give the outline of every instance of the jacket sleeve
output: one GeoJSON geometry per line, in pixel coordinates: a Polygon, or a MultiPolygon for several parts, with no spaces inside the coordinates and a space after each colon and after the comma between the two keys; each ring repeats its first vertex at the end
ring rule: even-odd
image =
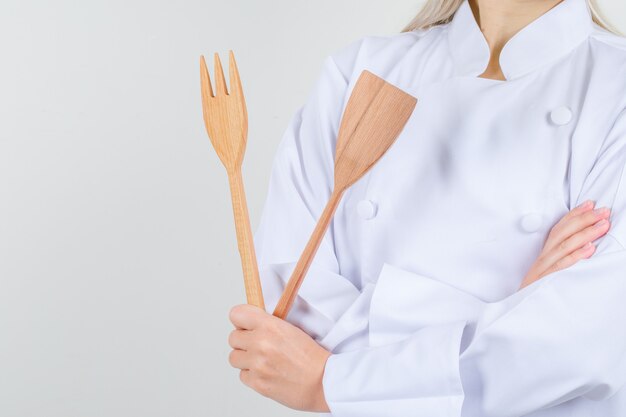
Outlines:
{"type": "MultiPolygon", "coordinates": [[[[306,100],[292,118],[279,144],[273,160],[267,195],[262,211],[260,222],[254,236],[262,288],[267,310],[272,312],[331,194],[334,181],[334,163],[335,145],[349,83],[346,68],[360,46],[357,40],[326,58],[313,88],[306,100]],[[338,66],[335,55],[343,65],[338,66]]],[[[333,333],[329,334],[342,317],[349,321],[345,313],[351,307],[351,317],[358,317],[357,312],[366,307],[369,291],[363,292],[358,288],[357,277],[342,276],[335,250],[333,223],[331,222],[290,311],[286,319],[301,328],[324,346],[330,349],[349,336],[356,336],[359,330],[364,337],[364,322],[360,326],[345,326],[337,327],[333,333]]]]}
{"type": "MultiPolygon", "coordinates": [[[[596,240],[596,253],[566,269],[551,274],[498,302],[482,303],[476,314],[420,327],[398,341],[331,355],[327,363],[323,380],[324,393],[332,413],[335,417],[413,416],[436,417],[470,416],[493,417],[522,416],[581,396],[595,401],[608,398],[626,384],[626,172],[626,116],[623,111],[602,145],[594,163],[577,193],[576,204],[588,199],[596,200],[596,207],[612,207],[609,233],[596,240]]],[[[385,279],[393,276],[395,289],[398,283],[411,294],[401,296],[419,302],[429,302],[428,294],[437,294],[436,302],[447,306],[433,308],[451,309],[459,303],[470,305],[471,299],[459,300],[463,295],[435,279],[384,266],[385,279]]],[[[381,309],[393,309],[398,295],[383,288],[375,289],[371,307],[378,303],[381,309]]],[[[387,319],[380,328],[392,328],[396,321],[387,319]]],[[[372,311],[370,321],[380,312],[372,311]]]]}

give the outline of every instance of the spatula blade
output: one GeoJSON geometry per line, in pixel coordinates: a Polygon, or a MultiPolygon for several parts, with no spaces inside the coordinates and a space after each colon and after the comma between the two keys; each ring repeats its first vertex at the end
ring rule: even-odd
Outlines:
{"type": "Polygon", "coordinates": [[[417,99],[408,93],[366,70],[364,70],[356,83],[342,119],[337,140],[335,162],[335,187],[346,188],[355,182],[374,166],[395,141],[408,121],[417,103],[417,99]]]}
{"type": "Polygon", "coordinates": [[[348,139],[353,133],[360,120],[360,115],[363,115],[384,84],[384,80],[367,70],[363,70],[353,88],[352,92],[345,108],[346,109],[341,121],[336,145],[335,160],[339,156],[346,144],[348,139]]]}

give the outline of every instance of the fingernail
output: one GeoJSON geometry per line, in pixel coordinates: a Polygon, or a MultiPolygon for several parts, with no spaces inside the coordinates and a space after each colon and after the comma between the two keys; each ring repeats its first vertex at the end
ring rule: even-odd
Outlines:
{"type": "Polygon", "coordinates": [[[594,209],[594,214],[601,215],[608,214],[610,211],[610,209],[606,207],[604,207],[600,208],[594,209]]]}
{"type": "Polygon", "coordinates": [[[591,242],[588,242],[581,248],[586,249],[587,249],[591,247],[592,246],[591,242]]]}
{"type": "Polygon", "coordinates": [[[605,219],[603,219],[599,221],[593,226],[596,228],[598,228],[604,226],[607,222],[607,220],[605,219]]]}
{"type": "Polygon", "coordinates": [[[585,208],[591,206],[593,204],[592,200],[586,200],[577,207],[581,208],[585,208]]]}

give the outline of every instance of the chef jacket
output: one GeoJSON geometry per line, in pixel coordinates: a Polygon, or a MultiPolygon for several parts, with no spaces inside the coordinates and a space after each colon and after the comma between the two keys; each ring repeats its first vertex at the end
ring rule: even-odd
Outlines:
{"type": "Polygon", "coordinates": [[[593,21],[586,0],[564,0],[519,31],[505,45],[499,58],[505,80],[479,78],[490,60],[490,49],[466,0],[448,24],[397,34],[360,37],[327,56],[311,93],[292,118],[274,156],[267,196],[254,238],[267,308],[272,311],[333,190],[335,144],[343,111],[359,74],[366,69],[419,99],[402,134],[371,170],[346,191],[287,318],[332,353],[326,364],[322,388],[333,417],[513,417],[626,417],[626,66],[626,39],[605,30],[593,21]],[[521,282],[537,258],[552,227],[566,212],[588,199],[612,209],[609,232],[596,240],[595,254],[518,290],[521,282]]]}

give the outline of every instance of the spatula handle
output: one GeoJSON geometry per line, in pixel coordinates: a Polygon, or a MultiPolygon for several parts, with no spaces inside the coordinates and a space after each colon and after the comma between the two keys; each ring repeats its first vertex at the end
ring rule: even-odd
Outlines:
{"type": "Polygon", "coordinates": [[[343,193],[343,189],[338,191],[334,190],[305,248],[302,253],[296,266],[274,310],[273,315],[282,319],[285,319],[294,301],[298,291],[320,245],[343,193]]]}
{"type": "Polygon", "coordinates": [[[260,281],[259,274],[249,216],[241,172],[239,169],[228,173],[237,238],[238,248],[241,258],[247,302],[248,303],[259,307],[265,310],[265,308],[260,281]]]}

